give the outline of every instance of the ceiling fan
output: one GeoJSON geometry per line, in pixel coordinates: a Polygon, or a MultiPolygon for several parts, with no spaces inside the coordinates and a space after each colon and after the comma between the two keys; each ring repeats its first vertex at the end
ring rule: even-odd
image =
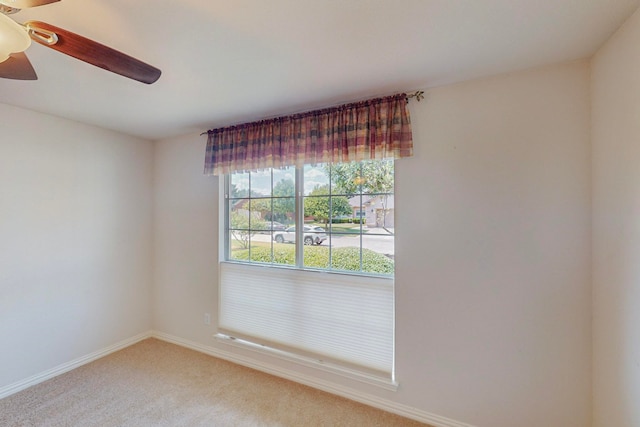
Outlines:
{"type": "Polygon", "coordinates": [[[24,51],[30,46],[32,40],[40,44],[85,62],[131,79],[150,84],[158,80],[161,74],[160,70],[137,59],[89,39],[53,25],[38,21],[31,21],[21,24],[13,20],[9,15],[19,12],[21,9],[46,5],[61,0],[0,0],[0,77],[21,80],[37,80],[37,75],[24,51]]]}

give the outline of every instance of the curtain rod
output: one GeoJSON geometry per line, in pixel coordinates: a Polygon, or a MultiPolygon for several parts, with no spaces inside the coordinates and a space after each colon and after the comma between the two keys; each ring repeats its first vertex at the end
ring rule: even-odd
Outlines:
{"type": "MultiPolygon", "coordinates": [[[[406,95],[407,100],[414,98],[419,102],[423,99],[424,99],[424,91],[420,90],[417,91],[411,94],[406,95]]],[[[201,133],[200,136],[206,135],[208,132],[209,131],[205,131],[201,133]]]]}

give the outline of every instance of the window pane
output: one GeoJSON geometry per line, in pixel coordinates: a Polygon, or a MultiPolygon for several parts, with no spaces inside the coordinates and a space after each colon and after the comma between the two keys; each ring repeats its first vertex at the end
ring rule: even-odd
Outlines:
{"type": "Polygon", "coordinates": [[[268,222],[271,217],[272,213],[272,200],[269,198],[260,198],[256,199],[251,199],[250,206],[250,228],[253,230],[262,230],[266,231],[269,230],[269,224],[268,222]]]}
{"type": "Polygon", "coordinates": [[[250,173],[251,179],[251,197],[267,197],[271,196],[272,192],[271,174],[271,170],[270,169],[264,170],[250,173]]]}
{"type": "Polygon", "coordinates": [[[360,237],[344,237],[340,241],[340,246],[336,245],[332,247],[331,256],[331,269],[341,271],[360,272],[360,249],[359,245],[360,237]]]}
{"type": "Polygon", "coordinates": [[[238,260],[247,260],[249,257],[249,250],[251,239],[252,232],[248,230],[230,230],[229,233],[230,255],[231,259],[238,260]]]}
{"type": "Polygon", "coordinates": [[[393,229],[395,224],[393,202],[393,195],[389,195],[386,204],[376,210],[376,223],[377,225],[386,229],[393,229]]]}
{"type": "Polygon", "coordinates": [[[278,169],[273,169],[273,197],[295,197],[295,168],[289,167],[288,168],[278,169]]]}
{"type": "Polygon", "coordinates": [[[393,175],[393,160],[372,160],[368,161],[362,162],[362,175],[361,179],[362,183],[362,193],[367,194],[393,193],[394,182],[393,175]]]}
{"type": "Polygon", "coordinates": [[[363,195],[362,200],[361,210],[363,218],[365,218],[365,223],[368,227],[383,228],[394,228],[394,196],[385,194],[383,195],[363,195]]]}
{"type": "Polygon", "coordinates": [[[363,272],[379,274],[393,274],[394,270],[394,240],[393,235],[373,235],[365,234],[362,238],[362,268],[363,272]]]}
{"type": "Polygon", "coordinates": [[[305,224],[303,236],[303,252],[304,266],[310,268],[320,268],[325,269],[329,267],[329,254],[328,241],[329,237],[324,227],[316,224],[305,224]]]}
{"type": "Polygon", "coordinates": [[[331,165],[331,180],[332,194],[339,195],[345,195],[352,196],[361,193],[361,185],[362,181],[361,170],[361,164],[353,162],[354,163],[344,163],[331,165]]]}
{"type": "Polygon", "coordinates": [[[343,224],[347,223],[352,222],[353,209],[350,200],[345,196],[335,196],[331,197],[330,204],[330,216],[332,225],[335,224],[343,224]]]}
{"type": "Polygon", "coordinates": [[[329,230],[332,235],[332,237],[339,238],[343,235],[350,237],[358,236],[361,232],[361,226],[358,221],[354,219],[351,215],[347,217],[343,217],[333,218],[329,230]]]}
{"type": "Polygon", "coordinates": [[[354,225],[360,226],[361,224],[365,225],[369,222],[367,217],[372,217],[370,210],[372,210],[367,203],[369,197],[365,196],[358,195],[353,197],[349,198],[349,203],[351,207],[352,211],[351,219],[354,225]]]}
{"type": "Polygon", "coordinates": [[[286,265],[295,265],[295,245],[290,243],[277,243],[275,240],[273,243],[273,261],[275,264],[286,265]]]}
{"type": "Polygon", "coordinates": [[[259,232],[257,233],[252,233],[250,239],[251,243],[250,247],[249,256],[250,261],[254,262],[265,263],[271,263],[273,259],[272,244],[270,238],[269,232],[259,232]]]}
{"type": "Polygon", "coordinates": [[[233,200],[229,202],[230,208],[229,218],[230,224],[230,228],[238,230],[248,230],[250,227],[249,215],[250,215],[250,199],[239,199],[237,200],[233,200]]]}
{"type": "Polygon", "coordinates": [[[295,243],[296,238],[295,227],[291,226],[278,230],[274,230],[272,234],[273,244],[273,253],[274,257],[273,262],[277,264],[291,265],[295,265],[295,254],[296,250],[295,243]]]}
{"type": "Polygon", "coordinates": [[[271,230],[272,224],[270,220],[273,210],[272,198],[257,198],[251,200],[251,217],[252,221],[251,226],[254,232],[251,236],[251,243],[250,260],[254,262],[271,263],[273,259],[272,246],[272,232],[271,230]]]}
{"type": "Polygon", "coordinates": [[[276,224],[277,227],[275,229],[281,228],[285,228],[294,224],[295,222],[295,197],[283,197],[281,198],[273,198],[273,211],[272,220],[281,224],[276,224]]]}
{"type": "Polygon", "coordinates": [[[231,175],[230,183],[231,189],[230,187],[229,198],[240,198],[249,196],[249,188],[250,182],[249,173],[235,173],[231,175]]]}
{"type": "Polygon", "coordinates": [[[290,168],[278,169],[273,170],[273,181],[274,185],[273,192],[273,215],[271,220],[280,224],[275,224],[275,230],[279,231],[292,225],[295,223],[295,168],[289,167],[290,168]]]}
{"type": "Polygon", "coordinates": [[[328,169],[323,163],[315,166],[307,165],[304,168],[304,195],[319,194],[329,195],[329,178],[327,170],[328,169]]]}
{"type": "Polygon", "coordinates": [[[330,198],[323,196],[316,196],[324,192],[324,190],[311,192],[315,196],[309,196],[304,198],[304,217],[305,223],[324,226],[327,222],[330,214],[330,198]]]}

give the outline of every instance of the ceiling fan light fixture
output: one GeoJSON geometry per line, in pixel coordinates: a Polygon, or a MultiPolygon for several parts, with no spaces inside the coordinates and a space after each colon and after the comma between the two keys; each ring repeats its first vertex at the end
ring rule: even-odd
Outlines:
{"type": "Polygon", "coordinates": [[[31,45],[31,39],[26,30],[12,19],[0,12],[0,62],[7,60],[12,53],[17,53],[25,51],[31,45]]]}

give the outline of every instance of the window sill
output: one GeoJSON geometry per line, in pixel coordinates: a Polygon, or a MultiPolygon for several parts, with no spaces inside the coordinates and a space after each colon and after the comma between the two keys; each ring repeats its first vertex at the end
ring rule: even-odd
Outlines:
{"type": "Polygon", "coordinates": [[[223,334],[219,333],[214,335],[215,340],[227,345],[252,351],[257,353],[274,357],[283,360],[319,370],[378,387],[395,392],[398,388],[398,383],[391,378],[378,376],[348,368],[332,363],[303,356],[265,346],[241,339],[236,338],[223,334]]]}

